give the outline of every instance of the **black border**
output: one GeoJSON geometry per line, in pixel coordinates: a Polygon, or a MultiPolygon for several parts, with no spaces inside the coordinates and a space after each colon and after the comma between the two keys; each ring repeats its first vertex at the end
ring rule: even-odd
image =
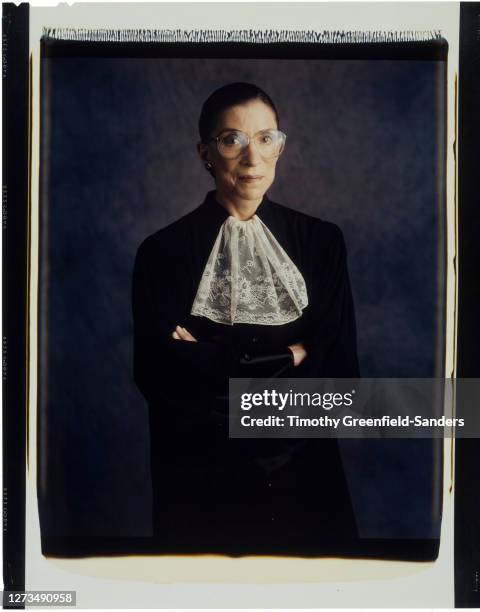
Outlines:
{"type": "Polygon", "coordinates": [[[432,41],[388,43],[321,43],[299,42],[274,43],[202,42],[195,43],[173,42],[96,42],[61,40],[43,37],[41,47],[42,57],[107,58],[188,58],[283,59],[293,60],[298,59],[404,60],[447,61],[448,47],[445,39],[440,38],[432,41]]]}
{"type": "Polygon", "coordinates": [[[4,587],[3,608],[24,607],[17,605],[8,605],[5,591],[10,590],[24,591],[25,587],[25,526],[26,452],[27,324],[28,267],[29,144],[29,5],[24,3],[17,7],[11,3],[5,3],[2,10],[3,84],[3,106],[2,110],[3,130],[2,146],[3,156],[2,214],[3,248],[2,286],[3,290],[3,439],[3,571],[4,587]]]}
{"type": "MultiPolygon", "coordinates": [[[[478,234],[480,229],[480,197],[479,193],[480,143],[480,3],[461,2],[460,7],[459,96],[458,153],[458,277],[459,281],[457,358],[457,377],[480,377],[480,328],[478,320],[480,315],[480,242],[478,234]]],[[[455,510],[454,526],[455,542],[454,547],[455,607],[480,607],[480,439],[457,439],[455,446],[455,510]]],[[[457,401],[461,402],[462,398],[457,396],[457,401]]]]}
{"type": "Polygon", "coordinates": [[[321,553],[318,552],[318,546],[314,543],[311,549],[306,543],[294,553],[286,555],[281,545],[266,545],[262,550],[257,547],[254,552],[240,543],[235,546],[228,546],[228,550],[222,550],[222,544],[205,540],[201,553],[197,543],[191,547],[187,545],[175,546],[169,549],[163,540],[152,537],[59,537],[43,536],[42,541],[42,552],[48,556],[64,558],[79,558],[97,556],[162,555],[184,555],[201,556],[207,554],[223,555],[234,558],[250,554],[256,558],[263,556],[270,556],[310,558],[316,558],[328,556],[348,558],[411,561],[425,562],[434,560],[438,557],[439,539],[381,539],[363,539],[340,542],[336,539],[325,544],[321,553]]]}

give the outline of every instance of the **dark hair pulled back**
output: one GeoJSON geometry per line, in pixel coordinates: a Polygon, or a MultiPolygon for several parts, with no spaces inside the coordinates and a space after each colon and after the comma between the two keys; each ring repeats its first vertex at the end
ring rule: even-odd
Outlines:
{"type": "Polygon", "coordinates": [[[258,86],[250,83],[240,82],[234,82],[226,85],[214,91],[207,99],[203,105],[199,120],[199,131],[201,142],[205,143],[209,140],[218,121],[220,114],[230,107],[244,104],[253,100],[260,100],[273,110],[275,115],[278,128],[280,124],[278,112],[270,96],[258,86]]]}

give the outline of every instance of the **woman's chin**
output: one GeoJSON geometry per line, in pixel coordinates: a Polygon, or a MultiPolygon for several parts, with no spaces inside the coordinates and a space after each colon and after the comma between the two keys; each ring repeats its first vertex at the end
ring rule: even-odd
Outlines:
{"type": "Polygon", "coordinates": [[[237,191],[238,196],[248,200],[253,200],[262,199],[266,191],[266,186],[262,181],[262,184],[254,184],[248,183],[237,186],[236,193],[237,191]]]}

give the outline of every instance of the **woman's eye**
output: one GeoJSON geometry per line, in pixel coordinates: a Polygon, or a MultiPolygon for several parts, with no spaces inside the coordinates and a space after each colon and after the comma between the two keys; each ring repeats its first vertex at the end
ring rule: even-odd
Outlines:
{"type": "Polygon", "coordinates": [[[268,144],[266,145],[272,144],[273,140],[272,136],[268,134],[266,134],[262,136],[261,141],[262,144],[268,144]]]}
{"type": "Polygon", "coordinates": [[[222,140],[224,145],[229,146],[238,146],[240,143],[240,139],[237,135],[233,134],[231,135],[225,136],[222,140]]]}

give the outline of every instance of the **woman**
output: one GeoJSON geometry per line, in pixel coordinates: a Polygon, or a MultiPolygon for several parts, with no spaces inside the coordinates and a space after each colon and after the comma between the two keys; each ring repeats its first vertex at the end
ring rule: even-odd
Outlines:
{"type": "Polygon", "coordinates": [[[339,553],[357,536],[348,489],[335,440],[229,439],[226,397],[229,377],[358,377],[354,312],[348,277],[344,242],[339,227],[270,201],[265,194],[274,181],[277,162],[285,146],[286,136],[280,130],[279,115],[271,98],[255,85],[235,82],[214,92],[203,105],[199,123],[200,139],[198,151],[205,168],[214,178],[215,188],[198,208],[145,240],[138,250],[133,278],[134,346],[134,373],[136,383],[149,404],[154,511],[154,530],[160,550],[167,552],[223,552],[229,554],[316,554],[339,553]]]}

